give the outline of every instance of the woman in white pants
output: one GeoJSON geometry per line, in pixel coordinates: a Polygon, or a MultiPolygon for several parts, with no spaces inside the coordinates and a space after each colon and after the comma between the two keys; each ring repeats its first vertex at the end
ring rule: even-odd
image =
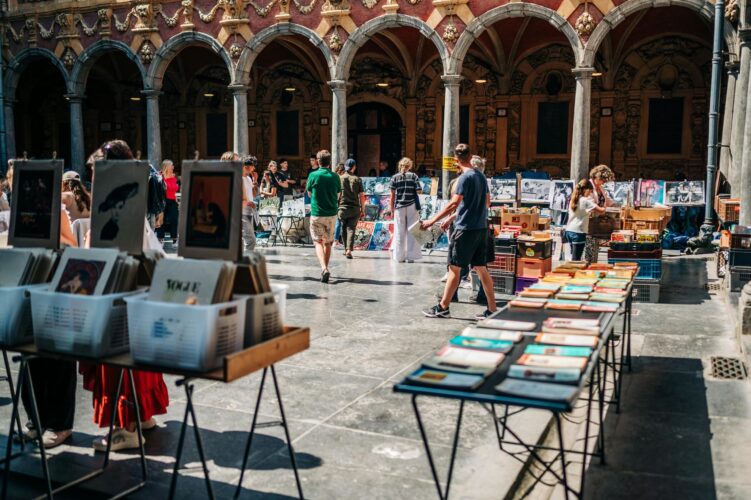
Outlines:
{"type": "Polygon", "coordinates": [[[418,197],[421,190],[418,176],[411,171],[413,164],[411,159],[404,157],[398,163],[399,172],[392,177],[390,182],[391,198],[391,207],[395,224],[395,231],[392,250],[393,259],[399,262],[412,262],[421,258],[421,248],[413,236],[409,233],[408,228],[419,220],[418,197]]]}

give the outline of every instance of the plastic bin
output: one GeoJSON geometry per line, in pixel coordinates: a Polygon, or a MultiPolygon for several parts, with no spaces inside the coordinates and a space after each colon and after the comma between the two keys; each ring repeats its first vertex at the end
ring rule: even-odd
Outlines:
{"type": "Polygon", "coordinates": [[[517,240],[514,238],[495,238],[495,254],[506,254],[515,255],[517,246],[517,240]]]}
{"type": "Polygon", "coordinates": [[[516,266],[516,256],[512,254],[499,254],[497,253],[493,262],[487,264],[488,270],[493,270],[514,274],[516,266]]]}
{"type": "Polygon", "coordinates": [[[608,264],[615,264],[621,262],[632,262],[638,264],[638,270],[635,279],[647,279],[660,280],[662,275],[662,263],[661,259],[618,259],[608,258],[608,264]]]}
{"type": "Polygon", "coordinates": [[[658,303],[660,295],[660,285],[659,281],[653,280],[635,280],[632,288],[633,298],[634,302],[653,303],[658,303]]]}
{"type": "Polygon", "coordinates": [[[526,258],[547,259],[552,256],[552,251],[553,243],[552,238],[548,240],[530,241],[518,240],[517,245],[518,256],[526,258]]]}
{"type": "Polygon", "coordinates": [[[128,351],[128,330],[125,297],[137,295],[140,291],[94,296],[85,296],[52,292],[47,290],[31,290],[31,303],[34,338],[34,342],[40,350],[79,355],[96,358],[104,357],[128,351]]]}
{"type": "Polygon", "coordinates": [[[285,322],[286,300],[288,285],[280,284],[271,284],[272,292],[263,294],[244,296],[247,301],[246,308],[245,331],[243,347],[249,347],[282,334],[285,322]]]}
{"type": "Polygon", "coordinates": [[[730,267],[726,274],[725,278],[727,281],[727,287],[730,292],[741,292],[746,283],[751,282],[751,268],[730,267]]]}
{"type": "Polygon", "coordinates": [[[31,311],[30,291],[47,289],[49,284],[14,287],[6,287],[0,288],[0,345],[7,346],[26,344],[33,342],[33,333],[31,311]]]}
{"type": "Polygon", "coordinates": [[[747,233],[737,234],[731,233],[730,242],[730,248],[734,250],[736,249],[743,250],[751,251],[751,233],[747,233]]]}
{"type": "Polygon", "coordinates": [[[146,293],[133,297],[127,298],[127,318],[130,331],[130,347],[134,362],[152,365],[200,371],[206,371],[218,368],[222,365],[224,356],[243,349],[243,344],[247,296],[241,296],[230,302],[208,305],[190,305],[151,301],[147,300],[146,293]]]}
{"type": "Polygon", "coordinates": [[[516,277],[515,292],[518,293],[522,291],[538,281],[538,279],[534,278],[526,278],[516,277]]]}
{"type": "Polygon", "coordinates": [[[732,248],[728,252],[728,264],[731,268],[734,267],[751,267],[751,250],[743,250],[732,248]]]}

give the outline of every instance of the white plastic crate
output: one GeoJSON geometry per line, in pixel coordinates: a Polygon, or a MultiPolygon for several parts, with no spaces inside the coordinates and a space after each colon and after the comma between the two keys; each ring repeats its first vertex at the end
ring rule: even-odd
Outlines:
{"type": "Polygon", "coordinates": [[[33,342],[33,333],[31,311],[30,291],[49,288],[48,284],[37,285],[0,288],[0,345],[11,346],[29,343],[33,342]]]}
{"type": "Polygon", "coordinates": [[[751,268],[741,267],[728,267],[725,277],[727,281],[727,287],[730,292],[740,292],[747,283],[751,281],[751,268]]]}
{"type": "Polygon", "coordinates": [[[280,284],[271,284],[272,292],[263,294],[247,296],[246,321],[245,325],[244,347],[249,347],[282,334],[284,325],[288,285],[280,284]]]}
{"type": "Polygon", "coordinates": [[[660,295],[660,282],[657,280],[635,280],[633,286],[633,299],[635,302],[652,303],[658,303],[660,295]]]}
{"type": "MultiPolygon", "coordinates": [[[[495,292],[500,294],[511,295],[515,295],[515,277],[514,273],[501,272],[489,269],[489,273],[493,282],[495,292]]],[[[471,273],[472,287],[473,291],[479,291],[482,286],[478,275],[473,270],[471,273]]]]}
{"type": "Polygon", "coordinates": [[[124,298],[139,293],[138,291],[96,296],[87,296],[52,292],[47,290],[31,290],[31,303],[34,337],[34,342],[40,350],[80,355],[88,357],[103,357],[128,351],[128,328],[124,298]]]}
{"type": "Polygon", "coordinates": [[[151,301],[147,300],[146,293],[136,296],[127,298],[127,316],[130,333],[130,347],[133,358],[137,363],[200,371],[206,371],[221,367],[224,356],[243,349],[243,343],[247,296],[241,296],[230,302],[210,305],[190,305],[151,301]]]}

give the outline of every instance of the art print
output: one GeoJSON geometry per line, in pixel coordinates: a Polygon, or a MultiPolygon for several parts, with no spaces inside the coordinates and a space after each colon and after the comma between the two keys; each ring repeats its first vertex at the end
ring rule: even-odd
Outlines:
{"type": "Polygon", "coordinates": [[[102,261],[77,259],[72,258],[67,260],[66,264],[55,292],[61,293],[90,296],[95,294],[96,289],[106,266],[106,262],[102,261]]]}
{"type": "Polygon", "coordinates": [[[433,180],[433,178],[429,177],[420,177],[419,180],[419,184],[423,194],[430,194],[433,180]]]}
{"type": "Polygon", "coordinates": [[[286,217],[305,217],[305,207],[303,198],[298,198],[285,201],[282,205],[281,214],[286,217]]]}
{"type": "Polygon", "coordinates": [[[242,199],[241,166],[240,162],[207,161],[183,161],[183,202],[180,208],[180,217],[179,234],[184,235],[180,238],[178,252],[181,256],[193,258],[214,258],[235,261],[240,257],[240,210],[242,199]]]}
{"type": "Polygon", "coordinates": [[[258,211],[259,215],[268,215],[275,216],[279,214],[280,210],[280,202],[278,197],[270,197],[268,198],[260,198],[258,206],[258,211]]]}
{"type": "Polygon", "coordinates": [[[679,181],[677,182],[665,182],[665,193],[664,204],[671,206],[692,205],[696,206],[705,204],[705,185],[704,181],[679,181]]]}
{"type": "Polygon", "coordinates": [[[568,180],[559,180],[551,182],[551,185],[549,197],[550,209],[558,211],[568,211],[570,201],[574,187],[574,181],[568,180]]]}
{"type": "Polygon", "coordinates": [[[374,226],[373,233],[368,248],[370,250],[389,250],[393,239],[394,225],[390,222],[377,222],[374,226]]]}
{"type": "Polygon", "coordinates": [[[361,179],[363,183],[363,192],[367,195],[375,195],[390,194],[390,177],[362,177],[361,179]]]}
{"type": "Polygon", "coordinates": [[[375,177],[361,177],[363,188],[363,193],[367,195],[371,195],[375,193],[375,185],[377,178],[375,177]]]}
{"type": "Polygon", "coordinates": [[[16,247],[28,247],[59,248],[60,226],[61,187],[63,164],[60,160],[40,161],[29,161],[17,160],[14,167],[13,192],[8,243],[16,247]]]}
{"type": "Polygon", "coordinates": [[[420,220],[427,220],[431,218],[435,215],[436,197],[425,194],[419,195],[420,207],[420,220]]]}
{"type": "Polygon", "coordinates": [[[354,250],[367,250],[369,246],[370,242],[374,230],[375,222],[368,222],[360,221],[357,225],[355,230],[354,245],[354,250]]]}
{"type": "Polygon", "coordinates": [[[142,254],[144,230],[148,200],[148,189],[149,167],[147,162],[131,160],[119,160],[117,161],[99,161],[95,163],[91,216],[91,247],[100,248],[118,248],[133,255],[142,254]]]}
{"type": "Polygon", "coordinates": [[[639,185],[639,205],[643,207],[651,207],[664,202],[664,195],[665,181],[655,180],[640,180],[639,185]]]}
{"type": "Polygon", "coordinates": [[[386,195],[383,195],[376,197],[379,205],[379,216],[378,220],[387,221],[393,220],[393,214],[391,210],[391,195],[390,194],[386,195]]]}
{"type": "Polygon", "coordinates": [[[516,191],[517,183],[516,179],[498,179],[488,178],[487,180],[489,192],[491,197],[491,201],[516,201],[516,191]]]}
{"type": "Polygon", "coordinates": [[[548,201],[551,181],[546,179],[521,179],[521,201],[532,203],[547,203],[548,201]]]}

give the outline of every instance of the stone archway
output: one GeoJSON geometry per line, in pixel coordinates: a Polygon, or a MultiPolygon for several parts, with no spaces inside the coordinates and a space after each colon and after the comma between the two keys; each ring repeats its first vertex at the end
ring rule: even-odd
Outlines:
{"type": "Polygon", "coordinates": [[[579,37],[571,25],[555,11],[539,5],[528,3],[511,3],[491,9],[471,21],[458,40],[450,56],[448,70],[449,74],[461,74],[463,60],[473,42],[493,24],[504,19],[523,17],[534,17],[547,21],[561,32],[567,39],[578,63],[581,59],[584,48],[579,37]]]}
{"type": "Polygon", "coordinates": [[[315,32],[303,26],[293,23],[278,23],[262,30],[251,38],[243,49],[238,61],[237,66],[233,74],[233,83],[241,85],[249,85],[250,72],[256,59],[264,48],[279,37],[299,35],[306,39],[314,46],[320,50],[327,64],[329,76],[333,78],[335,74],[336,63],[332,52],[322,38],[315,32]]]}
{"type": "Polygon", "coordinates": [[[439,35],[424,22],[414,17],[400,14],[390,14],[375,18],[365,23],[352,33],[346,41],[343,46],[338,59],[335,73],[336,79],[346,81],[349,77],[350,67],[359,48],[367,42],[371,36],[378,32],[389,28],[406,27],[415,28],[435,45],[443,65],[444,73],[449,70],[450,55],[448,49],[439,35]]]}
{"type": "Polygon", "coordinates": [[[45,59],[50,61],[60,72],[67,85],[69,78],[69,74],[64,65],[50,50],[35,47],[25,49],[20,52],[9,62],[5,77],[4,100],[9,101],[15,99],[16,89],[20,78],[23,72],[31,61],[38,59],[45,59]]]}
{"type": "MultiPolygon", "coordinates": [[[[703,19],[711,23],[714,18],[714,5],[707,0],[681,0],[668,3],[663,3],[658,0],[629,0],[611,10],[598,24],[588,40],[583,52],[581,66],[590,67],[594,65],[596,55],[602,43],[610,32],[631,15],[639,11],[652,8],[669,7],[683,7],[696,13],[703,19]]],[[[730,22],[725,19],[725,43],[730,48],[735,47],[737,40],[735,29],[730,22]]]]}
{"type": "Polygon", "coordinates": [[[142,83],[145,88],[147,77],[147,72],[140,59],[125,43],[114,40],[101,40],[86,49],[78,58],[71,72],[68,84],[69,92],[75,95],[84,95],[87,80],[91,69],[99,57],[108,52],[113,51],[119,52],[123,54],[136,65],[141,76],[142,83]]]}
{"type": "Polygon", "coordinates": [[[230,56],[226,50],[215,38],[200,32],[183,32],[171,38],[163,45],[159,49],[156,53],[149,67],[145,84],[145,88],[157,91],[161,89],[163,77],[170,63],[179,52],[183,49],[190,46],[199,46],[207,48],[217,54],[225,64],[230,75],[234,74],[233,65],[230,56]]]}

